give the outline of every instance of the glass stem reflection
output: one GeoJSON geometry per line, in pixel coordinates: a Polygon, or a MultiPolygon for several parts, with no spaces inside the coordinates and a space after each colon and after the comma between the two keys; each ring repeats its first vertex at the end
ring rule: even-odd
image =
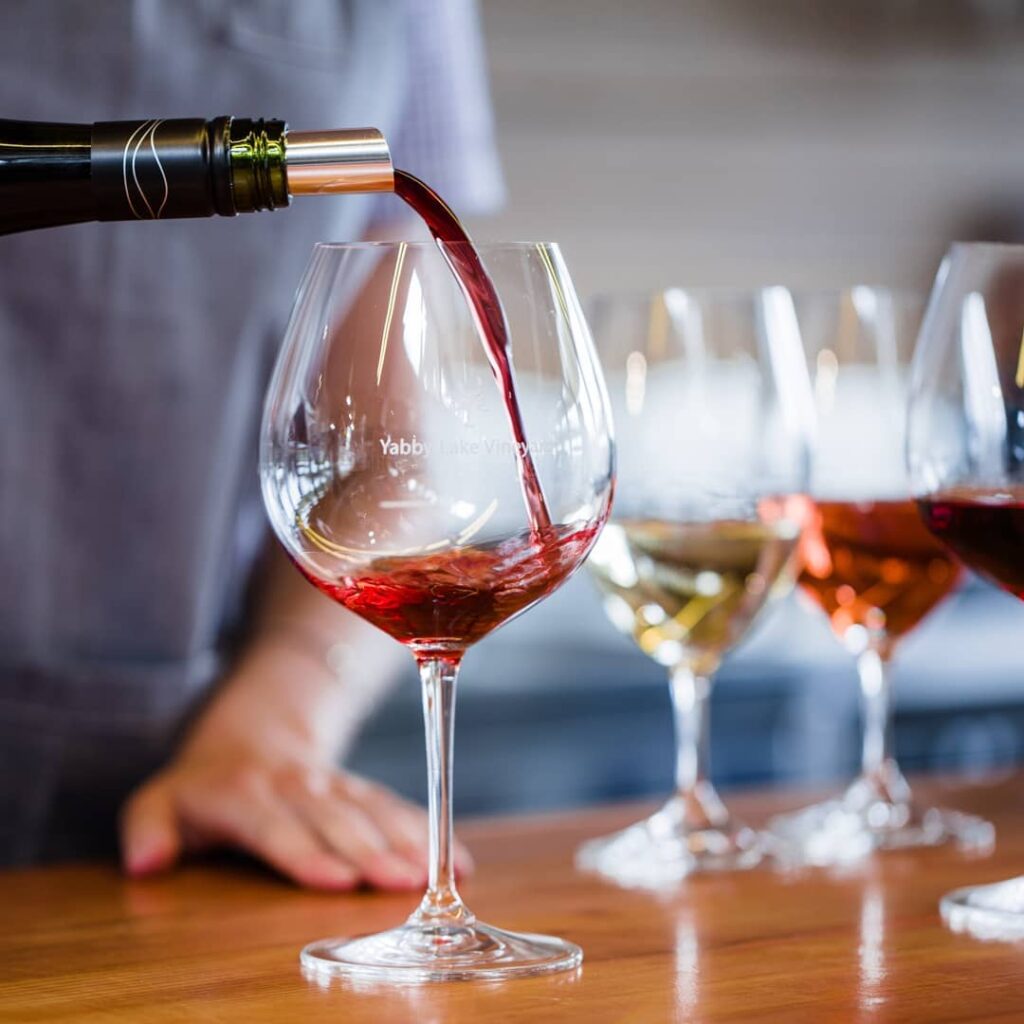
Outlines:
{"type": "Polygon", "coordinates": [[[429,849],[429,875],[428,888],[418,909],[409,922],[422,926],[457,926],[470,924],[475,918],[462,902],[455,885],[453,856],[452,795],[452,776],[454,717],[457,675],[462,656],[462,652],[417,658],[421,680],[426,743],[428,779],[429,849]]]}

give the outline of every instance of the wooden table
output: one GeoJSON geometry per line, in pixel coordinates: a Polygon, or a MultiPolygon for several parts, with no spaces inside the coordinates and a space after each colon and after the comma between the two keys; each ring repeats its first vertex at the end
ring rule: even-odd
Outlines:
{"type": "MultiPolygon", "coordinates": [[[[1019,777],[980,786],[929,784],[919,792],[991,817],[999,830],[997,853],[978,859],[944,849],[888,854],[842,872],[812,870],[788,877],[769,870],[693,878],[674,893],[657,896],[625,891],[573,872],[571,854],[580,839],[624,825],[638,814],[636,806],[569,815],[468,823],[460,830],[478,857],[478,875],[463,888],[469,903],[483,919],[506,927],[560,934],[582,944],[586,957],[580,974],[516,980],[502,985],[466,983],[385,989],[321,988],[301,977],[296,954],[304,941],[332,934],[377,930],[399,922],[415,902],[407,896],[365,894],[334,896],[302,892],[251,867],[220,864],[196,865],[158,880],[128,883],[103,864],[0,873],[0,1021],[177,1022],[419,1021],[772,1021],[799,1022],[1024,1020],[1024,944],[985,943],[949,933],[938,920],[937,901],[942,892],[965,883],[992,881],[1024,870],[1024,784],[1019,777]]],[[[802,799],[793,794],[738,796],[732,805],[752,822],[802,799]]]]}

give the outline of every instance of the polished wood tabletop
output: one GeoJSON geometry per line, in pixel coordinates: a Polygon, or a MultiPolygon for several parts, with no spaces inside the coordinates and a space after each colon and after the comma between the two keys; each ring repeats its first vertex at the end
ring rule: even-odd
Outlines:
{"type": "MultiPolygon", "coordinates": [[[[986,815],[998,826],[997,851],[975,858],[950,849],[889,853],[841,870],[812,869],[786,875],[766,867],[743,873],[694,877],[673,891],[655,895],[623,890],[573,871],[572,852],[581,839],[627,824],[642,810],[634,806],[563,815],[470,822],[459,830],[478,858],[477,874],[463,889],[468,902],[482,919],[508,928],[557,934],[581,944],[586,956],[580,972],[491,984],[471,982],[395,987],[320,986],[302,977],[296,956],[301,945],[314,938],[379,930],[397,923],[414,907],[414,897],[367,893],[336,896],[300,891],[250,865],[199,862],[156,880],[125,881],[112,865],[78,865],[0,872],[0,1020],[116,1022],[276,1022],[609,1021],[1024,1021],[1024,944],[984,942],[948,932],[940,922],[936,905],[942,892],[961,885],[996,880],[1024,870],[1024,781],[1019,776],[981,783],[921,783],[920,796],[986,815]]],[[[753,824],[806,795],[792,793],[734,796],[732,806],[753,824]]]]}

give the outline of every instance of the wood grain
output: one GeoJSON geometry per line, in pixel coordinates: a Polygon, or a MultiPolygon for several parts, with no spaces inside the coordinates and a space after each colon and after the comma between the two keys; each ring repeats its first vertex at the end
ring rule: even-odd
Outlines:
{"type": "MultiPolygon", "coordinates": [[[[771,1021],[800,1022],[1024,1020],[1024,945],[985,943],[949,933],[939,922],[936,903],[943,892],[958,885],[990,881],[1024,870],[1024,821],[1020,777],[980,786],[932,783],[919,789],[939,802],[989,815],[1000,830],[997,851],[981,859],[942,849],[888,854],[839,873],[815,870],[785,876],[769,870],[693,878],[676,891],[658,896],[624,891],[573,871],[570,856],[579,840],[627,824],[641,809],[623,807],[564,816],[473,822],[460,829],[478,858],[478,874],[464,889],[469,903],[483,919],[510,928],[560,934],[583,945],[586,962],[578,975],[518,980],[502,985],[467,983],[388,989],[320,988],[301,977],[297,960],[299,947],[315,937],[378,930],[400,921],[416,901],[408,897],[371,894],[328,896],[300,891],[254,868],[232,864],[196,864],[159,880],[125,882],[110,865],[77,865],[0,873],[0,1021],[168,1022],[417,1021],[771,1021]]],[[[801,794],[738,796],[732,805],[751,822],[801,802],[801,794]]]]}

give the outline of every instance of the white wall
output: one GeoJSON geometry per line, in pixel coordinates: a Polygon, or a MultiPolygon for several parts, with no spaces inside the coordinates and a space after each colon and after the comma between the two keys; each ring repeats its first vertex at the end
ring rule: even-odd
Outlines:
{"type": "Polygon", "coordinates": [[[480,239],[554,239],[562,243],[580,291],[684,283],[787,283],[806,286],[867,282],[927,285],[946,243],[991,208],[1024,207],[1024,19],[1015,0],[635,0],[481,0],[509,198],[504,214],[474,226],[480,239]]]}

